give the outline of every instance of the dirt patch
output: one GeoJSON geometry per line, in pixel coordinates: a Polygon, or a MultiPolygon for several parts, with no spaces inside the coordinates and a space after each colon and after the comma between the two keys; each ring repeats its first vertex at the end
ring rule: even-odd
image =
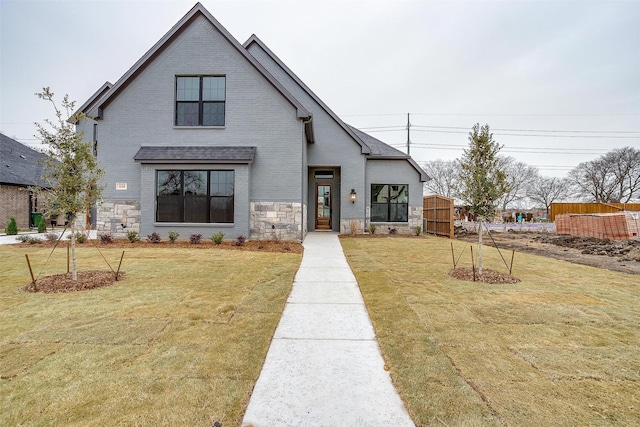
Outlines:
{"type": "MultiPolygon", "coordinates": [[[[564,235],[558,235],[549,233],[523,232],[492,232],[490,236],[486,235],[483,239],[483,243],[490,246],[494,246],[494,241],[497,248],[543,256],[623,273],[640,275],[640,240],[635,239],[625,240],[614,240],[591,238],[580,238],[564,235]]],[[[473,243],[477,242],[478,237],[476,233],[465,232],[457,234],[456,239],[467,241],[473,243]]]]}
{"type": "Polygon", "coordinates": [[[471,268],[456,268],[449,273],[450,276],[459,280],[481,282],[491,284],[512,284],[520,282],[520,279],[514,277],[508,274],[488,269],[483,269],[482,274],[479,274],[471,268]]]}
{"type": "MultiPolygon", "coordinates": [[[[109,286],[116,282],[114,273],[110,271],[77,271],[77,281],[72,280],[72,274],[68,273],[48,276],[40,278],[36,280],[37,288],[37,292],[32,282],[22,288],[26,292],[62,293],[89,290],[102,287],[109,286]]],[[[124,272],[118,273],[118,282],[124,278],[124,272]]]]}

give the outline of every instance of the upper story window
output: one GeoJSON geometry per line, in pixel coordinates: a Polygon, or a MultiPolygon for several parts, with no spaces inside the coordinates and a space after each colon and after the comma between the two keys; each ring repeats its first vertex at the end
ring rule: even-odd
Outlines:
{"type": "Polygon", "coordinates": [[[175,126],[224,126],[225,122],[225,91],[226,85],[224,76],[188,76],[183,77],[176,77],[176,109],[175,126]]]}

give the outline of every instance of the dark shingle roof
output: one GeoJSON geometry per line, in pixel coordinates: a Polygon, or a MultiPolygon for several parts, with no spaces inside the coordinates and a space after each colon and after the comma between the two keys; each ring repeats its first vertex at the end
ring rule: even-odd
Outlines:
{"type": "Polygon", "coordinates": [[[25,186],[35,185],[44,186],[45,182],[41,179],[44,165],[42,162],[47,156],[24,145],[17,141],[0,133],[0,183],[25,186]]]}
{"type": "Polygon", "coordinates": [[[142,146],[134,156],[134,160],[143,163],[209,163],[213,162],[218,163],[251,163],[255,157],[256,147],[248,146],[142,146]]]}
{"type": "Polygon", "coordinates": [[[409,156],[401,151],[396,149],[381,141],[367,134],[352,126],[348,125],[351,129],[366,145],[370,147],[371,151],[370,156],[378,156],[404,158],[409,158],[409,156]]]}

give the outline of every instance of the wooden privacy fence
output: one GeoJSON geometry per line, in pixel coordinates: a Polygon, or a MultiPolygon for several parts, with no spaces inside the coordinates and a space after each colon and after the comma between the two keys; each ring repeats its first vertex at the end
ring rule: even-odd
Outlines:
{"type": "Polygon", "coordinates": [[[600,214],[565,214],[557,215],[555,219],[557,234],[566,234],[577,237],[592,237],[602,239],[636,239],[640,238],[640,213],[624,211],[626,212],[600,214]]]}
{"type": "Polygon", "coordinates": [[[556,218],[556,215],[567,214],[587,214],[610,213],[616,213],[624,211],[640,211],[640,203],[552,203],[550,207],[550,221],[554,222],[556,218]]]}
{"type": "Polygon", "coordinates": [[[423,216],[424,232],[454,239],[454,199],[438,195],[431,195],[423,197],[423,216]]]}

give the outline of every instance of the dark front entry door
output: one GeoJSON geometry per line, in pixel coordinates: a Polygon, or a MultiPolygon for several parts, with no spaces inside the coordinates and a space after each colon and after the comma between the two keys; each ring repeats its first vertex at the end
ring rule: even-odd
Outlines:
{"type": "Polygon", "coordinates": [[[316,204],[315,209],[316,213],[315,226],[316,230],[331,230],[331,215],[332,205],[331,184],[316,184],[316,204]]]}

